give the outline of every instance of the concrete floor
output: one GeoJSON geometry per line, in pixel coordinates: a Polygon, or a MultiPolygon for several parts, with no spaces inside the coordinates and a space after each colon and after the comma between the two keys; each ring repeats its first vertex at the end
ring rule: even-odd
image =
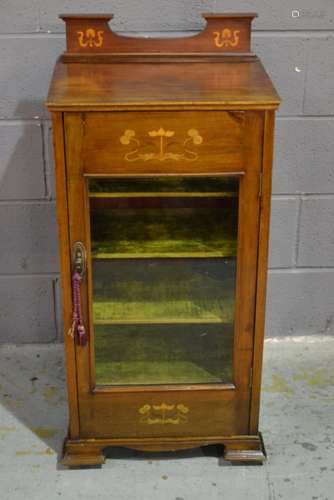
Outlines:
{"type": "Polygon", "coordinates": [[[233,466],[219,458],[215,447],[178,453],[144,454],[115,448],[110,454],[110,458],[102,469],[67,470],[56,464],[67,425],[67,415],[62,346],[3,346],[0,351],[0,500],[81,499],[149,500],[154,499],[183,500],[212,499],[299,500],[334,500],[334,337],[300,337],[287,339],[267,339],[265,346],[262,416],[261,426],[268,455],[268,462],[263,466],[233,466]]]}

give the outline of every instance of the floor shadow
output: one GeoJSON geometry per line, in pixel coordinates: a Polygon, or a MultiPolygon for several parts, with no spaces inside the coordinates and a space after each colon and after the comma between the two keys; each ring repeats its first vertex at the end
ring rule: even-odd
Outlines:
{"type": "Polygon", "coordinates": [[[30,430],[31,434],[24,434],[24,443],[18,443],[19,449],[16,454],[43,454],[50,455],[56,453],[60,456],[64,438],[67,433],[67,402],[65,388],[65,376],[63,346],[59,344],[50,346],[44,345],[0,346],[0,420],[3,433],[9,432],[22,431],[22,425],[30,430]]]}
{"type": "Polygon", "coordinates": [[[176,459],[197,458],[204,456],[219,457],[218,447],[214,445],[210,445],[205,447],[200,447],[188,450],[184,450],[163,452],[149,452],[139,451],[121,447],[109,447],[104,450],[105,455],[107,459],[115,458],[119,460],[123,459],[126,460],[143,460],[147,461],[176,459]]]}

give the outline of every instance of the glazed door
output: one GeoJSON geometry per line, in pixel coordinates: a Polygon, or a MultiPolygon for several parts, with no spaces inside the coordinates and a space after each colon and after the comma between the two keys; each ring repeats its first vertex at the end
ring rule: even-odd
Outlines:
{"type": "MultiPolygon", "coordinates": [[[[70,237],[72,248],[81,241],[86,253],[85,273],[80,287],[82,316],[88,339],[80,345],[75,335],[80,428],[80,436],[124,438],[218,436],[248,434],[255,299],[259,202],[259,174],[261,147],[261,120],[254,112],[252,137],[258,133],[258,141],[248,139],[246,134],[240,147],[249,154],[248,161],[233,171],[224,163],[212,173],[208,164],[206,171],[192,172],[192,166],[196,161],[197,149],[187,146],[186,158],[168,156],[168,133],[161,127],[146,148],[152,148],[157,140],[157,149],[151,158],[140,158],[138,148],[128,156],[129,164],[139,158],[141,169],[113,174],[113,157],[110,155],[110,168],[97,175],[92,164],[85,168],[85,126],[80,115],[66,116],[70,237]],[[179,172],[160,171],[164,159],[181,163],[179,172]],[[159,172],[145,172],[145,162],[159,163],[159,172]]],[[[200,146],[203,139],[198,126],[189,136],[192,144],[200,146]]],[[[132,132],[129,127],[120,137],[125,146],[131,142],[132,132]]],[[[98,169],[99,155],[94,162],[98,169]]]]}
{"type": "Polygon", "coordinates": [[[88,180],[91,245],[92,294],[92,314],[94,337],[94,385],[103,387],[169,384],[188,384],[233,383],[233,352],[239,184],[238,178],[223,177],[202,177],[108,178],[88,180]]]}

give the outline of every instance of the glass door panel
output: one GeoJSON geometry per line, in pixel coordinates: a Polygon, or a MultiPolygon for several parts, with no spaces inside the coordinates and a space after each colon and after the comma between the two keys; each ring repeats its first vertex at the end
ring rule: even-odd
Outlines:
{"type": "Polygon", "coordinates": [[[238,178],[216,177],[170,177],[115,179],[90,179],[89,187],[92,259],[93,318],[95,345],[96,384],[101,385],[216,383],[232,383],[238,204],[238,178]]]}

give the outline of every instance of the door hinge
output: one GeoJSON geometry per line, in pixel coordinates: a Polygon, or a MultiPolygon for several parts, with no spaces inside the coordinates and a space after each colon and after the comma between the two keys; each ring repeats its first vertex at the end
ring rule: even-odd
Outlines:
{"type": "Polygon", "coordinates": [[[263,175],[262,170],[259,174],[259,186],[258,197],[261,198],[262,196],[262,189],[263,179],[263,175]]]}
{"type": "Polygon", "coordinates": [[[249,388],[252,388],[253,378],[253,369],[251,366],[249,373],[249,388]]]}

